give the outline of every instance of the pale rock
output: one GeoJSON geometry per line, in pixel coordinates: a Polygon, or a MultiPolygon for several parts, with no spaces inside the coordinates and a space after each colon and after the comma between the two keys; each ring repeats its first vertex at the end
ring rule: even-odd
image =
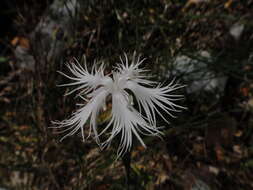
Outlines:
{"type": "Polygon", "coordinates": [[[176,58],[173,64],[174,66],[172,73],[175,76],[182,76],[183,80],[188,82],[186,87],[187,93],[197,93],[201,91],[212,91],[216,89],[220,92],[223,92],[226,84],[227,78],[226,76],[217,76],[213,71],[208,68],[208,62],[212,60],[210,53],[206,51],[202,51],[197,55],[199,55],[201,59],[199,60],[193,59],[185,55],[181,55],[177,57],[176,58]],[[207,60],[205,61],[199,61],[201,60],[207,60]]]}

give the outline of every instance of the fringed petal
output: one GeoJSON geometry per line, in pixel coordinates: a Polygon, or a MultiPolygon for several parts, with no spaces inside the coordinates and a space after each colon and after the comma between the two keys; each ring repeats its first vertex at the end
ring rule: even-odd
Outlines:
{"type": "MultiPolygon", "coordinates": [[[[86,61],[84,67],[81,66],[77,60],[75,60],[75,63],[67,64],[67,66],[73,76],[70,76],[63,73],[59,71],[58,72],[69,79],[70,79],[75,82],[73,82],[66,84],[58,85],[61,86],[78,86],[66,94],[67,95],[71,94],[74,92],[79,91],[81,90],[82,91],[78,94],[81,95],[89,92],[92,90],[96,89],[98,86],[103,84],[103,82],[106,78],[104,75],[104,68],[103,64],[97,69],[95,66],[93,67],[91,72],[89,72],[87,68],[86,61]]],[[[96,65],[96,63],[93,64],[96,65]]]]}
{"type": "Polygon", "coordinates": [[[132,80],[128,80],[125,86],[125,89],[128,89],[133,92],[133,93],[137,100],[139,107],[140,110],[144,110],[144,112],[150,123],[154,125],[156,124],[156,118],[155,116],[157,112],[165,121],[167,121],[161,113],[158,108],[159,108],[171,116],[174,117],[174,112],[179,112],[183,109],[185,109],[186,108],[175,103],[174,102],[182,99],[184,97],[181,95],[174,95],[170,93],[182,87],[184,87],[176,84],[171,84],[163,87],[159,86],[152,88],[145,87],[132,80]]]}
{"type": "Polygon", "coordinates": [[[52,123],[58,126],[52,127],[50,128],[56,128],[60,130],[59,132],[64,133],[68,133],[62,137],[61,141],[67,137],[68,136],[70,136],[74,134],[79,130],[81,130],[82,137],[83,141],[85,141],[84,132],[84,126],[89,118],[90,118],[90,131],[92,131],[97,142],[98,144],[99,142],[97,127],[96,118],[100,110],[101,110],[107,95],[108,95],[108,91],[103,88],[99,88],[101,89],[96,90],[96,94],[89,102],[89,103],[79,109],[74,113],[73,113],[71,118],[61,121],[57,121],[52,123]]]}
{"type": "Polygon", "coordinates": [[[125,97],[126,95],[119,92],[116,92],[112,94],[112,116],[111,120],[107,126],[104,131],[100,132],[103,133],[112,126],[111,132],[109,138],[103,143],[103,147],[104,147],[110,144],[113,138],[119,134],[121,135],[121,137],[117,155],[120,156],[124,154],[125,152],[130,150],[132,145],[133,136],[137,137],[138,141],[145,147],[146,147],[139,133],[140,133],[141,130],[144,135],[144,133],[158,136],[162,133],[155,127],[148,124],[145,120],[134,108],[129,105],[128,98],[125,97]]]}

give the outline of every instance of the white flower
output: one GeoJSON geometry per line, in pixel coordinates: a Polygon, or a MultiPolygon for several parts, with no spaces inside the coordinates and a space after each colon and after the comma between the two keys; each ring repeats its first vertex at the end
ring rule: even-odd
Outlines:
{"type": "Polygon", "coordinates": [[[174,112],[179,112],[185,108],[175,103],[175,101],[181,100],[183,96],[174,94],[171,92],[183,87],[173,80],[170,84],[162,86],[161,84],[147,79],[146,71],[139,66],[145,61],[134,53],[130,64],[126,53],[124,62],[120,57],[121,63],[118,63],[114,72],[112,72],[112,77],[104,74],[104,66],[97,68],[93,67],[90,73],[87,68],[86,61],[84,68],[77,62],[67,66],[73,75],[72,77],[61,72],[59,73],[74,81],[70,83],[61,85],[62,86],[78,86],[68,93],[69,94],[79,90],[79,97],[86,101],[70,118],[62,121],[53,122],[59,126],[55,126],[67,134],[61,138],[63,139],[74,134],[80,130],[84,141],[85,140],[84,131],[85,124],[89,124],[89,137],[92,131],[96,142],[103,147],[109,146],[114,137],[120,135],[120,142],[118,150],[118,157],[131,149],[133,138],[134,135],[142,145],[146,147],[142,139],[141,135],[147,135],[158,136],[162,134],[159,127],[156,126],[156,114],[160,115],[165,121],[167,121],[161,111],[173,117],[174,112]],[[97,130],[97,120],[99,113],[103,111],[102,109],[106,104],[109,97],[112,105],[110,120],[103,130],[97,130]],[[109,136],[102,144],[99,137],[104,134],[109,136]],[[132,97],[135,97],[137,104],[137,110],[132,106],[132,97]],[[86,98],[82,97],[86,94],[86,98]]]}

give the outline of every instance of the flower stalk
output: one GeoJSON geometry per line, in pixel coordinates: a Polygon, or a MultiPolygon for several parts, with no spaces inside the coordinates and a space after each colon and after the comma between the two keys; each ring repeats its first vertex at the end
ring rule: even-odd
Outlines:
{"type": "Polygon", "coordinates": [[[131,189],[130,188],[131,182],[132,184],[131,171],[131,152],[133,151],[129,150],[131,151],[127,151],[122,157],[122,161],[125,169],[126,175],[126,182],[127,190],[131,189]]]}

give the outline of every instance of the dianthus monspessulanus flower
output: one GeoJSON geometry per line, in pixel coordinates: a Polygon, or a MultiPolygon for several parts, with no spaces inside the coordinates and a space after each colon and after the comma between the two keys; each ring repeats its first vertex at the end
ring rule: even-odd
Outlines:
{"type": "Polygon", "coordinates": [[[174,102],[182,99],[183,95],[176,95],[172,92],[183,87],[174,81],[167,85],[163,85],[157,82],[151,81],[146,74],[147,70],[140,67],[145,59],[142,59],[134,53],[130,62],[126,54],[124,60],[120,58],[121,62],[117,64],[115,70],[110,74],[105,75],[103,65],[98,68],[95,65],[89,73],[86,63],[83,67],[77,62],[66,65],[72,74],[72,76],[59,72],[64,76],[72,80],[72,82],[60,86],[77,86],[67,94],[70,94],[78,90],[78,96],[86,102],[68,119],[61,121],[53,122],[57,125],[55,128],[63,129],[61,130],[67,134],[61,139],[81,131],[83,140],[85,140],[84,128],[85,124],[89,124],[89,136],[92,132],[96,141],[102,147],[109,145],[116,136],[120,135],[120,142],[117,155],[121,155],[130,150],[134,136],[146,148],[141,136],[144,135],[158,136],[162,134],[159,127],[156,126],[156,114],[160,115],[167,122],[161,111],[173,117],[173,112],[178,112],[186,108],[174,102]],[[103,129],[98,130],[97,122],[99,114],[103,111],[103,107],[107,104],[108,98],[111,103],[110,119],[103,129]],[[100,143],[100,136],[106,133],[108,137],[104,142],[100,143]],[[136,99],[137,104],[135,109],[132,99],[136,99]]]}

